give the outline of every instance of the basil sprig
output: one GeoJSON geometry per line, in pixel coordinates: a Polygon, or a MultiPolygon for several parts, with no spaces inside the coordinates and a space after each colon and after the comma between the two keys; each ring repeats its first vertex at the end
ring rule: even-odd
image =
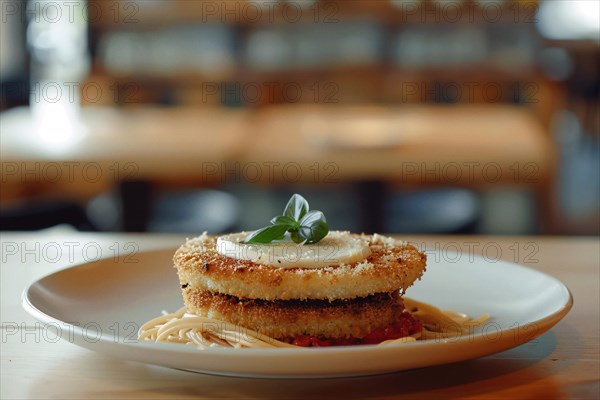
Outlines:
{"type": "Polygon", "coordinates": [[[289,233],[289,238],[295,242],[301,244],[306,243],[310,244],[317,243],[328,234],[329,228],[324,215],[321,211],[313,210],[309,210],[309,204],[300,194],[294,194],[290,199],[287,204],[282,215],[275,217],[270,221],[271,225],[255,231],[249,234],[245,240],[245,243],[268,243],[285,239],[287,233],[289,233]]]}

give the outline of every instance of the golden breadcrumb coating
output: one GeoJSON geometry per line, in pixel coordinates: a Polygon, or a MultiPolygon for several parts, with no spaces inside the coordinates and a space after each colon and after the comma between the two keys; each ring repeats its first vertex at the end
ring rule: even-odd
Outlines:
{"type": "Polygon", "coordinates": [[[352,264],[333,265],[328,267],[312,269],[299,267],[288,269],[258,264],[248,261],[234,259],[223,256],[216,251],[216,238],[203,235],[189,240],[177,250],[174,256],[174,263],[177,268],[181,285],[186,285],[198,291],[206,291],[224,294],[246,299],[285,300],[326,299],[331,301],[341,299],[349,299],[396,291],[404,291],[423,275],[426,265],[426,255],[413,246],[401,241],[378,235],[369,236],[357,235],[367,240],[372,253],[366,260],[352,264]]]}
{"type": "Polygon", "coordinates": [[[213,318],[255,330],[275,339],[291,338],[301,335],[317,336],[330,339],[345,338],[363,338],[374,329],[386,327],[397,321],[404,308],[399,292],[375,294],[371,296],[349,300],[338,300],[331,302],[324,300],[285,300],[271,301],[242,299],[232,296],[201,291],[188,287],[182,290],[188,312],[201,316],[213,318]]]}

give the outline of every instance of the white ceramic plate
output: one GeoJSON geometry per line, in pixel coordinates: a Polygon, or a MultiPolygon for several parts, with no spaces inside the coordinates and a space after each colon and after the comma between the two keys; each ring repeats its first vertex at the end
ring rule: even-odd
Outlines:
{"type": "Polygon", "coordinates": [[[490,262],[478,257],[429,253],[427,271],[423,279],[409,289],[407,296],[448,309],[456,310],[475,316],[488,312],[492,319],[469,335],[446,340],[419,341],[400,345],[285,349],[244,349],[214,348],[199,350],[192,346],[162,343],[138,342],[136,338],[138,327],[164,310],[174,311],[182,306],[182,300],[177,277],[171,260],[174,249],[135,254],[137,263],[129,263],[127,259],[106,259],[65,269],[36,281],[24,292],[23,303],[25,309],[63,339],[84,347],[117,357],[175,368],[217,374],[243,376],[315,377],[364,375],[431,366],[485,356],[518,346],[544,333],[565,316],[572,306],[572,295],[561,282],[538,271],[504,261],[490,262]]]}

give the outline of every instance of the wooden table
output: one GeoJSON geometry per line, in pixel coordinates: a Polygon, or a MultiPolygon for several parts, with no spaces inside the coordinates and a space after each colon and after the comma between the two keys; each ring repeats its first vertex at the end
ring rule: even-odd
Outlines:
{"type": "Polygon", "coordinates": [[[1,300],[2,337],[0,397],[4,399],[21,398],[142,398],[146,399],[203,398],[383,398],[418,398],[545,399],[558,398],[595,399],[599,398],[600,360],[599,316],[600,312],[600,280],[599,271],[600,245],[597,238],[540,237],[500,237],[406,236],[406,240],[443,249],[459,245],[465,252],[472,248],[477,255],[489,243],[500,246],[503,259],[520,262],[561,279],[570,289],[576,301],[573,309],[556,327],[536,340],[511,350],[484,358],[448,365],[376,376],[346,379],[286,380],[231,378],[197,374],[113,359],[78,347],[65,341],[51,342],[45,339],[38,325],[20,306],[22,290],[37,278],[83,260],[83,247],[99,247],[105,256],[112,256],[115,251],[126,251],[131,242],[142,250],[175,246],[183,240],[182,236],[124,235],[43,232],[39,233],[2,233],[1,300]],[[49,243],[57,243],[61,253],[49,253],[49,243]]]}
{"type": "Polygon", "coordinates": [[[464,187],[479,190],[512,187],[528,189],[535,193],[539,224],[543,232],[552,232],[556,211],[553,183],[556,161],[554,145],[549,135],[530,110],[524,107],[495,104],[418,105],[414,104],[388,106],[358,105],[333,105],[326,108],[319,104],[273,106],[250,115],[251,125],[256,132],[241,157],[242,165],[271,165],[278,172],[272,175],[262,174],[263,182],[286,184],[306,183],[327,184],[338,182],[352,182],[356,184],[360,207],[360,229],[366,232],[380,232],[384,226],[385,199],[391,185],[421,188],[425,186],[464,187]]]}
{"type": "Polygon", "coordinates": [[[115,184],[125,181],[182,182],[196,182],[211,183],[219,179],[205,173],[206,165],[219,165],[223,162],[234,160],[242,150],[247,133],[244,129],[247,111],[242,109],[229,109],[221,107],[205,107],[201,108],[144,106],[122,110],[112,107],[82,107],[81,112],[81,123],[85,133],[79,137],[65,138],[60,141],[53,141],[52,135],[60,132],[60,127],[39,128],[29,108],[24,107],[12,109],[2,113],[2,130],[0,154],[2,161],[3,197],[16,196],[31,186],[37,186],[42,191],[86,198],[87,194],[96,194],[115,184]]]}
{"type": "MultiPolygon", "coordinates": [[[[51,192],[63,196],[82,194],[83,199],[110,189],[111,185],[136,181],[158,184],[203,186],[240,183],[328,185],[334,183],[356,183],[361,205],[361,231],[372,232],[382,231],[386,185],[435,186],[458,186],[484,190],[500,186],[532,189],[537,195],[540,220],[551,226],[554,194],[551,186],[555,168],[555,154],[551,138],[530,110],[523,107],[504,105],[444,105],[361,106],[304,104],[276,106],[255,110],[178,107],[134,107],[122,110],[98,107],[83,107],[81,119],[90,132],[80,140],[70,143],[49,145],[35,136],[32,118],[27,108],[10,110],[2,114],[2,200],[30,194],[51,192]]],[[[127,220],[152,196],[148,186],[123,187],[124,201],[125,228],[129,231],[143,231],[145,224],[127,220]]]]}
{"type": "Polygon", "coordinates": [[[81,124],[85,132],[80,136],[53,142],[52,135],[60,133],[61,126],[45,126],[40,130],[30,109],[24,107],[8,110],[2,114],[2,134],[0,151],[3,189],[0,195],[0,201],[31,197],[59,197],[84,203],[94,196],[114,190],[120,195],[124,231],[145,231],[149,217],[153,185],[168,184],[178,187],[215,185],[220,183],[220,177],[206,172],[222,164],[236,159],[242,148],[246,134],[244,128],[247,111],[242,109],[228,109],[221,107],[204,107],[199,109],[188,107],[133,107],[125,111],[110,107],[82,107],[81,124]]]}
{"type": "MultiPolygon", "coordinates": [[[[375,179],[414,185],[456,185],[482,188],[502,184],[514,186],[535,186],[546,180],[554,167],[555,158],[552,140],[530,110],[520,106],[479,104],[378,106],[366,105],[334,105],[327,107],[309,104],[305,105],[283,105],[266,108],[250,116],[255,134],[242,155],[243,163],[279,162],[281,167],[293,161],[301,166],[305,182],[330,182],[332,177],[341,180],[371,180],[375,179]],[[316,161],[327,162],[335,165],[335,172],[320,164],[320,175],[314,175],[316,161]]],[[[292,171],[288,174],[275,174],[279,182],[294,181],[292,171]]]]}

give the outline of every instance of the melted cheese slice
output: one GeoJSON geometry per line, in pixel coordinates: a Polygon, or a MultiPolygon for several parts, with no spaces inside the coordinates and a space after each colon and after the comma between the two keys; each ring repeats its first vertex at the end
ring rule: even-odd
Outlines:
{"type": "Polygon", "coordinates": [[[242,243],[249,233],[239,233],[222,236],[217,239],[217,252],[224,256],[235,259],[249,261],[260,264],[283,268],[321,268],[333,265],[350,264],[365,260],[371,253],[367,240],[351,236],[348,232],[330,231],[328,235],[316,244],[306,244],[302,245],[291,242],[278,242],[267,244],[246,244],[242,243]]]}

